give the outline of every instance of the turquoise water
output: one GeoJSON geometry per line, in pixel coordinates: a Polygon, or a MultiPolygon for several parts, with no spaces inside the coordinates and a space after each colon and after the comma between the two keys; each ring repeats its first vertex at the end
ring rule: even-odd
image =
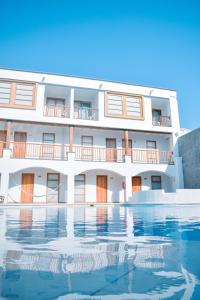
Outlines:
{"type": "Polygon", "coordinates": [[[58,208],[54,207],[14,208],[0,208],[0,299],[43,299],[146,299],[200,299],[200,206],[163,206],[104,207],[94,207],[58,208]]]}

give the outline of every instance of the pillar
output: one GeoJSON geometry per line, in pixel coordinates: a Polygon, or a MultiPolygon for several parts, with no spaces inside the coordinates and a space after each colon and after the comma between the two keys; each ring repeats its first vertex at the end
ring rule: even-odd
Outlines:
{"type": "Polygon", "coordinates": [[[124,133],[125,149],[125,155],[130,155],[129,150],[129,144],[128,139],[129,141],[128,134],[128,130],[125,130],[124,133]]]}
{"type": "Polygon", "coordinates": [[[74,88],[71,88],[70,95],[70,118],[73,119],[74,115],[74,88]]]}
{"type": "Polygon", "coordinates": [[[67,178],[67,204],[74,204],[74,174],[69,174],[67,178]]]}
{"type": "Polygon", "coordinates": [[[11,134],[12,123],[9,121],[7,122],[6,133],[6,148],[10,148],[10,144],[11,134]]]}
{"type": "Polygon", "coordinates": [[[9,173],[5,171],[1,173],[0,192],[0,196],[3,196],[4,198],[4,203],[7,203],[8,202],[8,198],[9,182],[9,173]]]}
{"type": "Polygon", "coordinates": [[[126,182],[125,197],[125,202],[126,202],[128,203],[130,199],[131,197],[132,199],[132,176],[127,175],[125,178],[126,182]]]}
{"type": "Polygon", "coordinates": [[[67,214],[66,218],[67,226],[66,225],[67,237],[69,238],[73,238],[74,236],[74,208],[72,207],[67,207],[67,209],[66,214],[67,214]]]}
{"type": "Polygon", "coordinates": [[[69,152],[73,152],[73,146],[74,140],[73,142],[74,136],[74,127],[73,126],[69,126],[69,152]]]}

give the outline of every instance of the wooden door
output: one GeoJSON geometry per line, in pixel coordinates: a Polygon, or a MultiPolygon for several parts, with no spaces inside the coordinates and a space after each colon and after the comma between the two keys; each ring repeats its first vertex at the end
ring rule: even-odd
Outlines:
{"type": "Polygon", "coordinates": [[[108,138],[106,140],[106,161],[116,161],[117,157],[116,146],[116,139],[112,139],[108,138]]]}
{"type": "Polygon", "coordinates": [[[147,155],[147,162],[150,163],[157,163],[158,160],[157,151],[156,141],[146,141],[147,155]]]}
{"type": "Polygon", "coordinates": [[[34,182],[34,174],[23,173],[22,175],[22,179],[21,196],[21,202],[24,203],[31,203],[33,202],[33,198],[34,182]]]}
{"type": "Polygon", "coordinates": [[[43,144],[41,150],[42,150],[41,153],[41,157],[47,159],[52,159],[56,156],[55,149],[56,149],[54,145],[55,141],[55,134],[53,133],[43,133],[43,144]]]}
{"type": "Polygon", "coordinates": [[[97,203],[106,203],[107,201],[107,176],[99,176],[98,174],[97,179],[97,203]]]}
{"type": "Polygon", "coordinates": [[[27,133],[25,132],[15,132],[14,135],[14,146],[13,153],[15,158],[25,158],[26,154],[26,149],[27,133]]]}
{"type": "Polygon", "coordinates": [[[136,192],[141,191],[141,176],[134,176],[136,177],[132,177],[132,192],[136,192]]]}
{"type": "Polygon", "coordinates": [[[5,147],[6,139],[6,131],[2,130],[0,130],[0,157],[4,156],[3,155],[3,148],[5,147]]]}

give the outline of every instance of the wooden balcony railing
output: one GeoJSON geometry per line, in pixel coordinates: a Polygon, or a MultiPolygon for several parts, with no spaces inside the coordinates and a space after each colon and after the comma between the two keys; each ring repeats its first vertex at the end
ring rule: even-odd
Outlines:
{"type": "Polygon", "coordinates": [[[13,145],[13,153],[12,157],[15,158],[45,159],[62,160],[67,160],[68,154],[67,154],[69,150],[67,146],[66,145],[56,144],[46,144],[32,143],[26,142],[28,143],[20,142],[14,142],[13,145]]]}
{"type": "MultiPolygon", "coordinates": [[[[12,156],[14,158],[18,158],[25,159],[23,158],[36,159],[63,160],[68,160],[68,154],[70,151],[69,145],[55,144],[29,143],[19,142],[15,142],[11,144],[12,149],[13,147],[12,156]]],[[[125,161],[125,150],[122,148],[89,147],[81,146],[73,145],[72,150],[75,154],[75,160],[80,161],[103,162],[119,162],[121,163],[125,161]]],[[[132,149],[131,155],[133,163],[156,164],[173,164],[173,153],[169,151],[160,151],[156,149],[132,149]]],[[[3,154],[3,143],[0,142],[0,158],[3,154]]]]}
{"type": "Polygon", "coordinates": [[[97,109],[89,108],[79,108],[74,110],[74,117],[75,119],[92,120],[98,120],[98,111],[97,109]]]}
{"type": "Polygon", "coordinates": [[[124,162],[123,148],[113,148],[93,147],[87,147],[79,146],[75,146],[74,145],[73,150],[75,153],[75,160],[89,161],[104,162],[124,162]]]}
{"type": "Polygon", "coordinates": [[[153,120],[152,122],[153,126],[158,126],[169,127],[173,126],[171,124],[171,120],[170,116],[159,116],[161,117],[157,120],[153,120]]]}
{"type": "Polygon", "coordinates": [[[156,149],[133,149],[132,152],[132,162],[135,163],[155,164],[173,164],[173,153],[169,151],[160,151],[156,149]]]}
{"type": "Polygon", "coordinates": [[[69,118],[70,116],[70,107],[69,107],[62,105],[45,105],[44,108],[44,116],[53,117],[65,118],[69,118]]]}
{"type": "Polygon", "coordinates": [[[3,157],[3,149],[5,148],[6,144],[5,142],[0,141],[0,157],[3,157]]]}

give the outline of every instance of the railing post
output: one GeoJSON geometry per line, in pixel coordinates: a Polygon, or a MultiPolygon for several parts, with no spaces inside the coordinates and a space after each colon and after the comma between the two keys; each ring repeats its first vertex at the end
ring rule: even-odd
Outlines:
{"type": "Polygon", "coordinates": [[[71,88],[70,93],[70,118],[74,118],[74,88],[71,88]]]}

